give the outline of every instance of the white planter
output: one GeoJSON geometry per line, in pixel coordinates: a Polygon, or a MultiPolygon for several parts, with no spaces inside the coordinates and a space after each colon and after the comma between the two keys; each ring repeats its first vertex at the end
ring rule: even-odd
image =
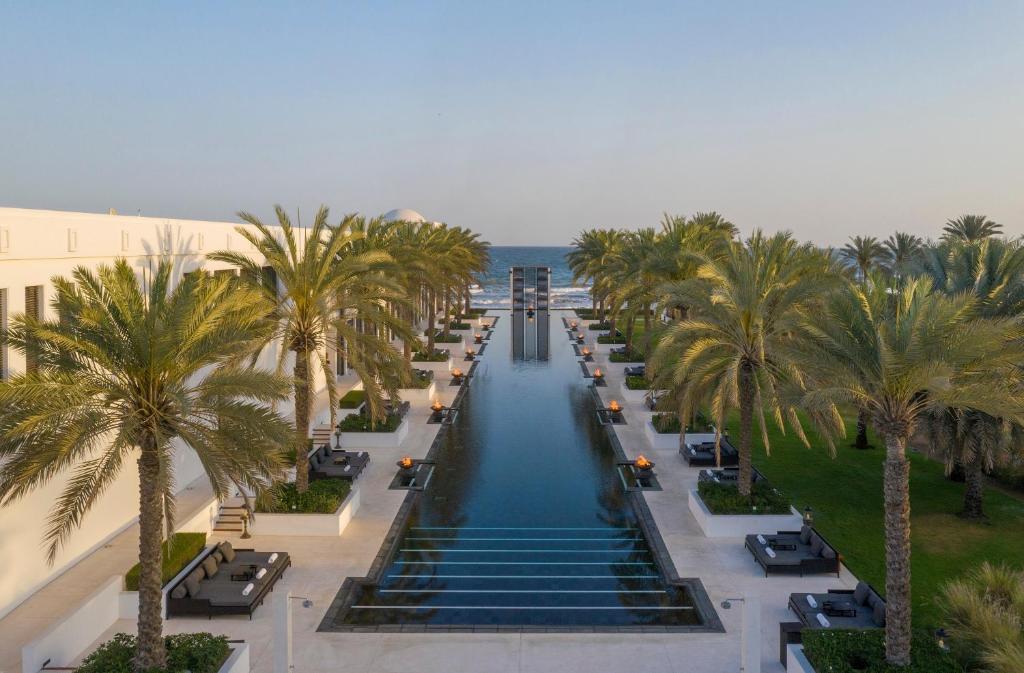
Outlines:
{"type": "Polygon", "coordinates": [[[337,417],[338,421],[342,420],[350,416],[360,414],[367,404],[364,402],[356,407],[348,408],[339,407],[337,417]]]}
{"type": "Polygon", "coordinates": [[[253,535],[282,535],[335,537],[341,535],[360,506],[360,493],[357,485],[353,484],[352,489],[337,511],[331,514],[298,513],[294,514],[258,513],[250,523],[250,530],[253,535]]]}
{"type": "Polygon", "coordinates": [[[396,448],[400,446],[408,434],[408,419],[403,419],[396,431],[392,432],[342,432],[340,436],[341,447],[346,450],[369,448],[396,448]]]}
{"type": "Polygon", "coordinates": [[[629,389],[624,380],[620,385],[620,392],[623,399],[629,402],[642,403],[649,390],[646,389],[636,390],[629,389]]]}
{"type": "Polygon", "coordinates": [[[808,660],[804,652],[804,647],[800,644],[787,644],[787,660],[786,673],[816,673],[815,669],[808,660]]]}
{"type": "Polygon", "coordinates": [[[722,537],[734,537],[741,538],[751,534],[774,534],[781,530],[795,531],[800,529],[802,522],[800,514],[790,506],[791,513],[787,515],[716,515],[711,513],[701,499],[696,490],[690,490],[688,496],[689,509],[704,533],[705,537],[713,538],[722,537]]]}
{"type": "Polygon", "coordinates": [[[228,658],[218,671],[218,673],[250,673],[250,661],[249,648],[248,643],[231,643],[232,651],[228,658]]]}
{"type": "Polygon", "coordinates": [[[679,448],[680,437],[678,433],[660,433],[656,431],[651,420],[646,420],[644,427],[644,432],[652,449],[659,449],[670,450],[679,448]]]}
{"type": "Polygon", "coordinates": [[[443,362],[421,362],[413,361],[411,364],[412,367],[418,369],[433,371],[435,375],[435,381],[441,375],[447,374],[453,368],[452,359],[457,356],[453,354],[449,359],[443,362]]]}
{"type": "Polygon", "coordinates": [[[432,381],[427,388],[403,388],[399,390],[399,396],[402,401],[407,401],[413,404],[424,404],[428,405],[437,397],[437,392],[436,381],[432,381]]]}
{"type": "MultiPolygon", "coordinates": [[[[162,587],[161,613],[166,615],[167,599],[172,587],[176,585],[195,569],[201,562],[201,557],[205,557],[207,552],[211,550],[214,545],[208,543],[201,552],[194,558],[175,576],[162,587]]],[[[118,597],[118,603],[119,619],[138,620],[139,595],[137,591],[121,591],[118,597]]],[[[121,587],[124,587],[124,579],[122,575],[121,587]]]]}

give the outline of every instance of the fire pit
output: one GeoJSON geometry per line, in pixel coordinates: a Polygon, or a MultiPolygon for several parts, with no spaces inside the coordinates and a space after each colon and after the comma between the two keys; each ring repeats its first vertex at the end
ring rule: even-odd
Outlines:
{"type": "Polygon", "coordinates": [[[476,353],[475,349],[469,348],[465,348],[465,360],[470,361],[474,360],[476,353]]]}
{"type": "Polygon", "coordinates": [[[595,386],[602,387],[606,386],[605,377],[604,372],[599,368],[595,368],[595,369],[592,375],[593,377],[595,386]]]}
{"type": "Polygon", "coordinates": [[[578,324],[575,320],[570,323],[570,330],[573,331],[577,331],[578,329],[578,324]]]}
{"type": "Polygon", "coordinates": [[[643,454],[640,454],[633,463],[634,472],[638,480],[650,480],[655,475],[653,470],[655,463],[646,458],[643,454]]]}
{"type": "Polygon", "coordinates": [[[477,344],[482,344],[483,342],[483,334],[479,333],[475,333],[474,336],[474,343],[477,344]]]}
{"type": "Polygon", "coordinates": [[[579,344],[583,344],[585,341],[585,336],[581,333],[576,336],[576,340],[579,344]]]}
{"type": "Polygon", "coordinates": [[[589,348],[583,347],[580,351],[584,361],[593,361],[593,357],[592,352],[589,348]]]}
{"type": "Polygon", "coordinates": [[[454,368],[451,373],[452,375],[452,380],[453,384],[458,385],[462,385],[465,375],[460,368],[454,368]]]}
{"type": "Polygon", "coordinates": [[[443,406],[439,399],[435,399],[430,407],[432,412],[432,420],[439,422],[443,419],[447,408],[443,406]]]}
{"type": "Polygon", "coordinates": [[[622,408],[620,404],[615,400],[611,400],[608,407],[608,410],[613,413],[617,413],[621,412],[622,408]]]}
{"type": "Polygon", "coordinates": [[[395,464],[400,468],[399,473],[403,478],[412,478],[415,473],[415,464],[411,456],[405,455],[395,464]]]}

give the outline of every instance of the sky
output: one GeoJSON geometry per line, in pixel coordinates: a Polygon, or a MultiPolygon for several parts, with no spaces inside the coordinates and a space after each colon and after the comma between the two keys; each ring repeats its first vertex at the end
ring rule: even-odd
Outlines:
{"type": "Polygon", "coordinates": [[[583,228],[657,226],[663,213],[721,212],[744,231],[785,229],[820,244],[840,244],[853,234],[887,236],[896,229],[935,237],[946,220],[967,212],[987,214],[1013,235],[1024,233],[1024,2],[407,2],[340,3],[174,2],[0,2],[0,206],[105,212],[232,221],[240,209],[271,216],[273,203],[311,214],[322,202],[338,217],[352,211],[372,216],[399,207],[477,231],[494,244],[566,245],[583,228]]]}

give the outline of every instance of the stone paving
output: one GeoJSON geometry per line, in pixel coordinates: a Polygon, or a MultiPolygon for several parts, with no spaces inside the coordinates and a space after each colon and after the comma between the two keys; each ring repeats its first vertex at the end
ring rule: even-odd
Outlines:
{"type": "MultiPolygon", "coordinates": [[[[614,428],[629,458],[642,453],[655,460],[662,490],[644,494],[680,576],[701,578],[727,630],[725,634],[707,634],[371,633],[319,633],[315,630],[345,576],[365,576],[406,493],[387,489],[400,455],[423,458],[440,426],[427,424],[426,404],[412,406],[410,434],[399,449],[369,449],[372,461],[357,483],[361,493],[361,507],[343,534],[338,538],[257,536],[247,541],[231,540],[236,546],[289,551],[294,563],[278,586],[313,600],[313,608],[293,607],[295,673],[351,672],[356,673],[537,673],[610,672],[715,673],[740,670],[740,604],[727,611],[718,606],[724,598],[758,597],[761,605],[763,671],[778,673],[778,623],[793,620],[786,607],[790,592],[816,592],[837,587],[853,588],[856,580],[844,569],[841,577],[765,577],[739,539],[706,539],[687,508],[687,491],[696,487],[697,469],[689,468],[674,450],[652,450],[643,432],[643,422],[652,414],[639,402],[622,401],[620,389],[624,365],[608,363],[607,348],[595,356],[595,364],[607,372],[609,386],[598,390],[605,403],[615,398],[623,405],[628,424],[614,428]]],[[[174,619],[165,624],[168,633],[208,630],[250,643],[253,672],[272,673],[272,597],[252,618],[174,619]]],[[[11,658],[11,644],[23,643],[24,626],[31,620],[49,621],[66,611],[67,606],[38,603],[32,615],[14,613],[0,622],[0,640],[7,649],[0,673],[20,671],[11,658]]],[[[78,571],[80,564],[60,578],[66,582],[90,583],[89,576],[78,571]]],[[[97,644],[118,631],[134,632],[134,622],[122,621],[113,625],[97,644]]],[[[438,394],[446,405],[458,389],[438,385],[438,394]]],[[[552,338],[563,338],[559,313],[553,315],[552,338]]],[[[507,354],[491,352],[482,357],[503,357],[507,354]]]]}

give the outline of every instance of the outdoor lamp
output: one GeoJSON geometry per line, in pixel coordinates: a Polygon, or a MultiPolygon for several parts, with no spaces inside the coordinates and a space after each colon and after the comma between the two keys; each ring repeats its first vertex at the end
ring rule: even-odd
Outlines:
{"type": "Polygon", "coordinates": [[[814,510],[810,506],[806,506],[803,512],[803,524],[809,527],[813,527],[814,517],[814,510]]]}

